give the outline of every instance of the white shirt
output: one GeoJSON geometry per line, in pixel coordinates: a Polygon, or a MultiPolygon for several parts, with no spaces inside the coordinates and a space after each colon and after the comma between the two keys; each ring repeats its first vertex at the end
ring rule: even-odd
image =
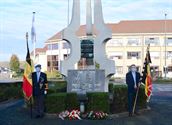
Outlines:
{"type": "Polygon", "coordinates": [[[132,72],[132,74],[134,81],[134,85],[136,85],[136,72],[132,72]]]}
{"type": "Polygon", "coordinates": [[[37,76],[37,82],[39,82],[40,74],[40,72],[36,72],[37,76]]]}

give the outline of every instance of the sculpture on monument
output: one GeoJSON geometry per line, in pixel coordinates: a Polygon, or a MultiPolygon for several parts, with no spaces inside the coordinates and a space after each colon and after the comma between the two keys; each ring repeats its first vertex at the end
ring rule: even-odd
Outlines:
{"type": "Polygon", "coordinates": [[[76,32],[77,32],[80,26],[80,0],[73,0],[73,4],[72,17],[71,21],[67,28],[66,27],[63,31],[63,40],[65,40],[70,44],[71,48],[71,52],[69,56],[66,60],[62,61],[60,69],[62,75],[63,74],[66,78],[67,76],[67,83],[68,81],[67,90],[69,92],[78,92],[76,93],[85,92],[90,92],[94,91],[101,92],[107,92],[108,90],[108,85],[109,79],[115,72],[115,65],[114,61],[108,59],[105,52],[105,44],[112,36],[112,34],[110,30],[105,24],[103,19],[102,8],[101,0],[90,0],[86,0],[86,34],[87,38],[83,40],[81,40],[76,36],[76,32]],[[87,66],[82,68],[84,69],[78,69],[78,68],[77,64],[79,60],[84,60],[86,65],[87,66]],[[94,1],[94,16],[94,23],[92,23],[92,9],[91,5],[92,1],[94,1]],[[97,32],[96,37],[93,34],[93,25],[97,32]],[[99,69],[95,69],[95,63],[96,61],[99,65],[99,69]]]}

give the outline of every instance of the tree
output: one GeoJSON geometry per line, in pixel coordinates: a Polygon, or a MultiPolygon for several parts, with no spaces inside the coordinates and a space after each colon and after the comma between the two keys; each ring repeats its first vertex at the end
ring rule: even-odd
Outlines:
{"type": "Polygon", "coordinates": [[[19,72],[20,65],[19,58],[18,59],[17,55],[13,54],[11,57],[10,62],[10,68],[12,71],[19,72]]]}

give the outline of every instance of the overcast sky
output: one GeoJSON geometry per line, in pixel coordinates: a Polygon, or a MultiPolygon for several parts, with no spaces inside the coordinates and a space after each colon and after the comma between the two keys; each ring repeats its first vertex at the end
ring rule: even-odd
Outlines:
{"type": "MultiPolygon", "coordinates": [[[[12,54],[17,54],[20,60],[25,60],[26,50],[25,33],[29,31],[29,38],[30,50],[32,50],[32,45],[30,35],[32,23],[32,12],[34,11],[36,12],[35,19],[35,25],[37,37],[36,48],[44,47],[44,42],[53,35],[67,26],[67,20],[68,0],[0,0],[0,61],[9,61],[12,54]]],[[[116,23],[122,20],[155,20],[164,19],[164,14],[167,13],[167,19],[172,19],[172,0],[102,0],[103,8],[104,19],[106,23],[116,23]]],[[[85,24],[85,0],[81,0],[81,24],[85,24]]],[[[70,15],[71,17],[72,0],[69,0],[70,10],[70,15]]]]}

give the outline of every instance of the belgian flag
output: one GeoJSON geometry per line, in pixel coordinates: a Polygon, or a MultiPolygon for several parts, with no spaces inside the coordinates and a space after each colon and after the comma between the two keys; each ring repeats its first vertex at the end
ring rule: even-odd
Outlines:
{"type": "Polygon", "coordinates": [[[29,48],[28,43],[28,33],[26,33],[26,38],[27,46],[27,50],[26,61],[24,73],[23,78],[23,86],[22,87],[24,95],[27,100],[31,100],[30,99],[32,96],[32,82],[31,75],[33,70],[32,63],[30,56],[29,48]]]}
{"type": "Polygon", "coordinates": [[[141,82],[145,84],[145,94],[147,97],[147,101],[149,101],[150,97],[152,94],[152,80],[150,68],[151,59],[149,50],[150,46],[151,45],[148,45],[147,50],[147,51],[144,64],[143,70],[142,74],[143,73],[141,80],[141,82]]]}

